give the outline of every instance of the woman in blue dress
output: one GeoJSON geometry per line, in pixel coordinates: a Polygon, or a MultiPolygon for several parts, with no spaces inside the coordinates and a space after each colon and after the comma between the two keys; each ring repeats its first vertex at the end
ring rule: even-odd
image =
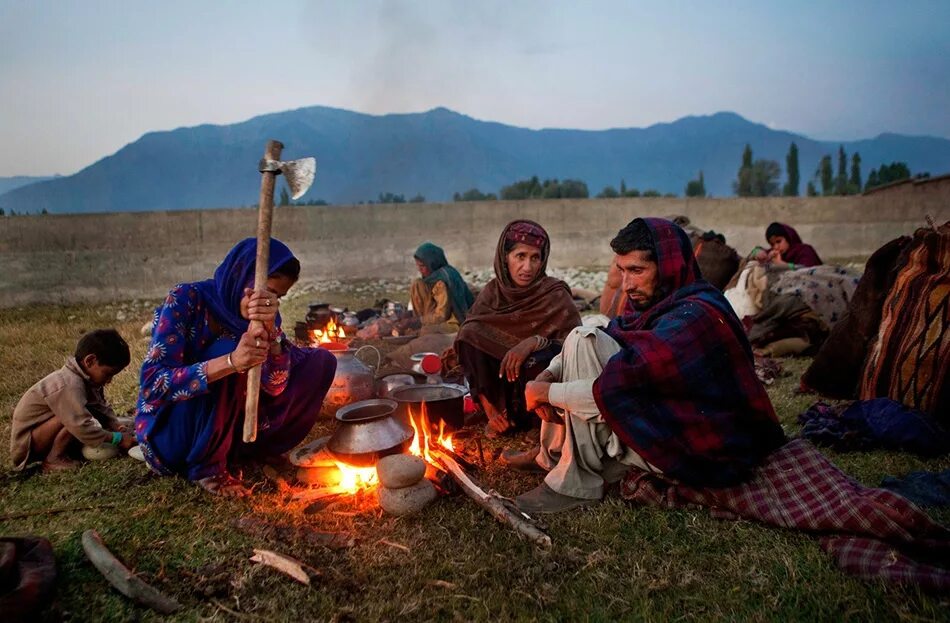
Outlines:
{"type": "Polygon", "coordinates": [[[265,461],[281,455],[299,444],[313,427],[335,372],[336,360],[327,350],[296,347],[286,340],[280,326],[279,301],[299,278],[300,264],[286,245],[272,238],[266,288],[253,290],[257,240],[249,237],[234,246],[215,271],[213,279],[176,285],[156,312],[151,343],[142,366],[135,427],[137,437],[150,468],[163,475],[182,475],[210,492],[228,496],[243,496],[249,492],[228,468],[236,460],[255,459],[265,461]],[[257,439],[249,444],[241,441],[247,381],[246,370],[257,365],[262,365],[257,439]],[[260,323],[250,328],[251,319],[260,323]]]}

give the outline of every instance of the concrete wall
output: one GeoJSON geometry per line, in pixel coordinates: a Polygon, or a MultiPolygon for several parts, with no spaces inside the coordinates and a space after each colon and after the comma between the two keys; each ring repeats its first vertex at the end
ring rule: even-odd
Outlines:
{"type": "MultiPolygon", "coordinates": [[[[697,226],[725,234],[729,243],[742,253],[763,242],[765,225],[776,220],[791,224],[826,259],[866,256],[886,241],[924,225],[928,214],[940,223],[950,219],[950,190],[932,191],[939,185],[926,185],[926,191],[834,198],[700,199],[647,198],[303,207],[280,207],[275,214],[274,235],[288,243],[303,263],[302,282],[331,278],[408,277],[415,269],[410,255],[421,241],[431,240],[444,248],[451,263],[461,269],[490,267],[497,237],[505,223],[519,217],[540,221],[552,235],[552,267],[606,266],[612,257],[607,241],[633,217],[684,214],[697,226]]],[[[42,302],[61,303],[109,301],[163,296],[173,283],[207,278],[235,241],[256,232],[256,211],[247,209],[170,212],[0,217],[0,307],[42,302]]]]}

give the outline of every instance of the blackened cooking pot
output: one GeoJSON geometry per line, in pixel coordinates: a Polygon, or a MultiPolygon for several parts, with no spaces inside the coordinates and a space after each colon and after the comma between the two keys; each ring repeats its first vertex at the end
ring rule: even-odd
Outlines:
{"type": "Polygon", "coordinates": [[[422,404],[425,403],[428,417],[431,424],[437,427],[440,420],[445,422],[446,427],[450,430],[460,430],[464,424],[464,390],[456,386],[441,384],[428,384],[395,388],[389,396],[399,404],[398,417],[404,422],[408,424],[409,420],[409,411],[418,418],[422,411],[422,404]]]}
{"type": "Polygon", "coordinates": [[[341,408],[336,413],[336,418],[339,422],[336,430],[327,443],[327,448],[332,455],[340,461],[358,467],[366,467],[375,465],[379,458],[391,454],[402,453],[408,448],[414,434],[412,428],[394,416],[398,406],[395,401],[386,399],[371,399],[352,403],[341,408]]]}

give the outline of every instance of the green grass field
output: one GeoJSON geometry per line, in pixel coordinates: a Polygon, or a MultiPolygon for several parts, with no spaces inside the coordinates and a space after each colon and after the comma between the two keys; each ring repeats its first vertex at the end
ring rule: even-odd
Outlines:
{"type": "MultiPolygon", "coordinates": [[[[416,619],[457,620],[796,620],[950,620],[950,597],[926,595],[912,587],[892,587],[857,580],[841,574],[811,536],[750,523],[713,520],[703,511],[669,511],[632,507],[614,495],[598,506],[545,519],[555,546],[544,552],[522,541],[465,497],[443,497],[415,516],[395,519],[368,505],[308,515],[267,486],[247,502],[216,499],[181,479],[152,477],[141,463],[128,459],[86,464],[78,471],[47,475],[10,472],[8,443],[0,446],[0,514],[36,513],[24,518],[0,519],[0,536],[41,535],[53,541],[60,574],[53,614],[75,621],[323,621],[416,619]],[[135,605],[112,589],[84,557],[80,541],[82,531],[95,527],[112,551],[146,580],[185,605],[178,615],[165,618],[135,605]],[[345,551],[254,537],[234,530],[231,521],[248,513],[271,520],[349,534],[357,541],[345,551]],[[248,560],[255,546],[291,555],[322,571],[309,588],[248,560]],[[50,515],[43,510],[99,506],[50,515]]],[[[138,366],[147,345],[138,332],[155,301],[102,307],[45,307],[2,310],[0,323],[0,438],[9,439],[10,415],[21,394],[35,381],[61,365],[83,331],[113,325],[126,335],[133,349],[133,364],[106,391],[119,414],[135,405],[138,366]]],[[[877,452],[847,455],[828,453],[840,467],[866,485],[876,485],[884,475],[950,468],[950,458],[925,461],[908,454],[877,452]]],[[[815,398],[792,393],[808,360],[784,360],[786,374],[768,390],[788,434],[797,432],[796,418],[815,398]]],[[[537,484],[540,478],[490,467],[477,475],[483,484],[511,497],[537,484]]],[[[361,300],[346,292],[321,293],[320,299],[359,308],[388,293],[360,294],[361,300]]],[[[309,298],[292,297],[281,307],[286,324],[303,317],[309,298]]],[[[505,442],[485,441],[485,449],[499,450],[505,442]]],[[[331,423],[323,421],[313,435],[325,434],[331,423]]],[[[950,512],[934,515],[947,524],[950,512]]]]}

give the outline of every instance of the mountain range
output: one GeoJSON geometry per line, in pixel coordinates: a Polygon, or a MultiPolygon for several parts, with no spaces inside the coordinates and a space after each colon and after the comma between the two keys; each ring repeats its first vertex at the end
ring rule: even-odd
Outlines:
{"type": "Polygon", "coordinates": [[[20,187],[39,182],[40,182],[49,180],[59,176],[14,176],[10,177],[0,177],[0,195],[20,187]]]}
{"type": "Polygon", "coordinates": [[[579,179],[587,183],[591,197],[607,185],[683,194],[686,183],[703,171],[707,191],[714,196],[730,196],[745,144],[751,145],[755,157],[776,160],[784,171],[789,144],[794,141],[799,149],[802,195],[822,156],[831,155],[836,169],[839,144],[850,154],[860,152],[863,176],[883,163],[905,161],[914,173],[926,171],[935,175],[950,171],[950,139],[889,134],[858,141],[817,141],[795,133],[773,129],[730,112],[688,117],[647,127],[600,130],[528,129],[475,119],[444,108],[409,114],[370,115],[334,108],[315,106],[265,115],[232,125],[206,125],[149,133],[73,175],[35,181],[0,194],[0,208],[22,212],[72,213],[195,209],[254,205],[260,192],[257,166],[268,138],[284,142],[283,160],[315,155],[319,165],[314,185],[300,201],[321,199],[337,205],[373,200],[381,193],[424,196],[428,201],[450,201],[454,193],[472,189],[497,193],[502,186],[536,175],[540,178],[579,179]]]}

